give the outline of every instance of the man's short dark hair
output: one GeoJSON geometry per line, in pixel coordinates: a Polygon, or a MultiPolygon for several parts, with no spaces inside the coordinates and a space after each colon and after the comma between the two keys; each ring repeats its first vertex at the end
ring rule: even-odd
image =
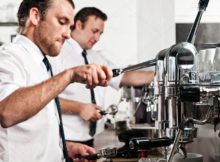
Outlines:
{"type": "Polygon", "coordinates": [[[108,20],[107,19],[107,15],[99,9],[95,7],[85,7],[83,8],[77,12],[77,13],[74,18],[74,25],[72,29],[73,31],[75,28],[75,24],[77,20],[78,22],[78,20],[82,22],[83,26],[85,24],[88,19],[89,16],[94,16],[103,20],[104,21],[108,20]]]}
{"type": "MultiPolygon", "coordinates": [[[[29,12],[31,8],[35,7],[39,10],[41,15],[41,19],[44,19],[46,15],[46,13],[49,7],[50,7],[54,0],[23,0],[20,5],[18,11],[17,15],[18,21],[18,23],[20,27],[24,27],[26,23],[27,19],[29,15],[29,12]]],[[[71,0],[67,0],[72,6],[74,10],[75,7],[74,2],[71,0]]]]}

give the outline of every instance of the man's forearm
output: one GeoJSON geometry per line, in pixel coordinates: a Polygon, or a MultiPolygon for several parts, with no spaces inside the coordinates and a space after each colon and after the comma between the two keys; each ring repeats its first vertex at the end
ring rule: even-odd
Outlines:
{"type": "Polygon", "coordinates": [[[89,87],[94,87],[98,85],[103,86],[107,86],[109,78],[110,80],[112,76],[111,68],[110,70],[108,67],[92,64],[89,65],[74,67],[63,72],[44,82],[34,86],[25,88],[21,88],[17,90],[1,101],[0,106],[0,124],[4,127],[9,127],[16,124],[28,119],[33,116],[41,110],[45,105],[66,88],[68,84],[75,82],[85,83],[89,87]]]}
{"type": "Polygon", "coordinates": [[[61,107],[62,111],[62,113],[71,115],[78,114],[79,114],[82,107],[83,103],[75,101],[69,100],[63,98],[59,98],[60,100],[61,107]]]}
{"type": "Polygon", "coordinates": [[[1,101],[0,106],[0,122],[3,127],[9,127],[26,120],[31,117],[35,115],[37,113],[56,96],[65,89],[65,87],[69,84],[71,80],[69,76],[68,71],[64,71],[64,72],[59,74],[48,80],[36,85],[32,86],[33,87],[20,88],[1,101]]]}
{"type": "Polygon", "coordinates": [[[133,71],[129,72],[126,72],[124,75],[120,84],[120,86],[143,86],[144,84],[148,84],[152,82],[154,77],[154,72],[152,71],[133,71]]]}
{"type": "Polygon", "coordinates": [[[99,106],[95,104],[89,103],[83,103],[81,102],[68,100],[60,98],[61,103],[61,107],[62,111],[64,114],[73,115],[77,115],[83,119],[83,120],[88,121],[94,121],[98,120],[102,118],[101,114],[99,113],[102,108],[99,106]]]}

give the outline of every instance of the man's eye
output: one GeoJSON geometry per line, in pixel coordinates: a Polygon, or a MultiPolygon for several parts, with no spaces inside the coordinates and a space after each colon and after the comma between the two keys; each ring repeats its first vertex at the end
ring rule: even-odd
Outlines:
{"type": "Polygon", "coordinates": [[[93,32],[94,34],[98,33],[98,30],[93,30],[93,32]]]}
{"type": "Polygon", "coordinates": [[[65,21],[61,20],[58,22],[62,25],[66,24],[65,23],[65,21]]]}

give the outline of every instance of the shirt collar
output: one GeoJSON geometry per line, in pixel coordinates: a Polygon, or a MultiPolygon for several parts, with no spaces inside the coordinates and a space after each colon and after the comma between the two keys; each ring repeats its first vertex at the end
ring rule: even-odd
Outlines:
{"type": "Polygon", "coordinates": [[[27,50],[29,54],[33,56],[37,62],[42,63],[42,61],[44,57],[44,56],[39,47],[28,38],[25,36],[18,34],[14,40],[15,43],[19,41],[19,43],[21,43],[23,47],[27,50]]]}
{"type": "Polygon", "coordinates": [[[83,51],[82,47],[80,45],[77,41],[72,38],[70,38],[68,42],[69,44],[70,42],[70,44],[74,49],[76,52],[76,54],[82,55],[81,54],[83,51]]]}

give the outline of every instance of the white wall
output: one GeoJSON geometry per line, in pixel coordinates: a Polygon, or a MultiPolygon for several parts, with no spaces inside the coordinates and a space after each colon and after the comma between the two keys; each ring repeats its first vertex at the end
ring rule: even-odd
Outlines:
{"type": "Polygon", "coordinates": [[[16,21],[16,15],[18,7],[19,3],[20,5],[21,0],[0,0],[0,22],[4,22],[9,20],[12,21],[16,21]]]}
{"type": "MultiPolygon", "coordinates": [[[[11,0],[0,0],[0,22],[5,22],[10,21],[14,22],[17,21],[16,15],[18,8],[19,3],[20,5],[21,0],[15,0],[17,1],[11,0]]],[[[11,40],[11,35],[13,35],[17,33],[16,31],[17,27],[13,26],[8,26],[10,27],[5,26],[1,26],[0,29],[0,42],[10,42],[11,40]]]]}
{"type": "MultiPolygon", "coordinates": [[[[175,0],[175,22],[179,23],[183,23],[187,22],[191,23],[195,21],[194,20],[197,14],[198,10],[198,4],[199,0],[175,0]]],[[[209,3],[207,8],[202,17],[202,18],[201,22],[210,23],[219,23],[220,21],[220,0],[209,0],[209,3]]]]}
{"type": "Polygon", "coordinates": [[[175,42],[175,33],[174,12],[174,0],[138,0],[138,16],[137,20],[138,24],[138,58],[139,62],[142,62],[151,59],[155,58],[156,54],[163,49],[167,48],[174,44],[175,42]]]}

